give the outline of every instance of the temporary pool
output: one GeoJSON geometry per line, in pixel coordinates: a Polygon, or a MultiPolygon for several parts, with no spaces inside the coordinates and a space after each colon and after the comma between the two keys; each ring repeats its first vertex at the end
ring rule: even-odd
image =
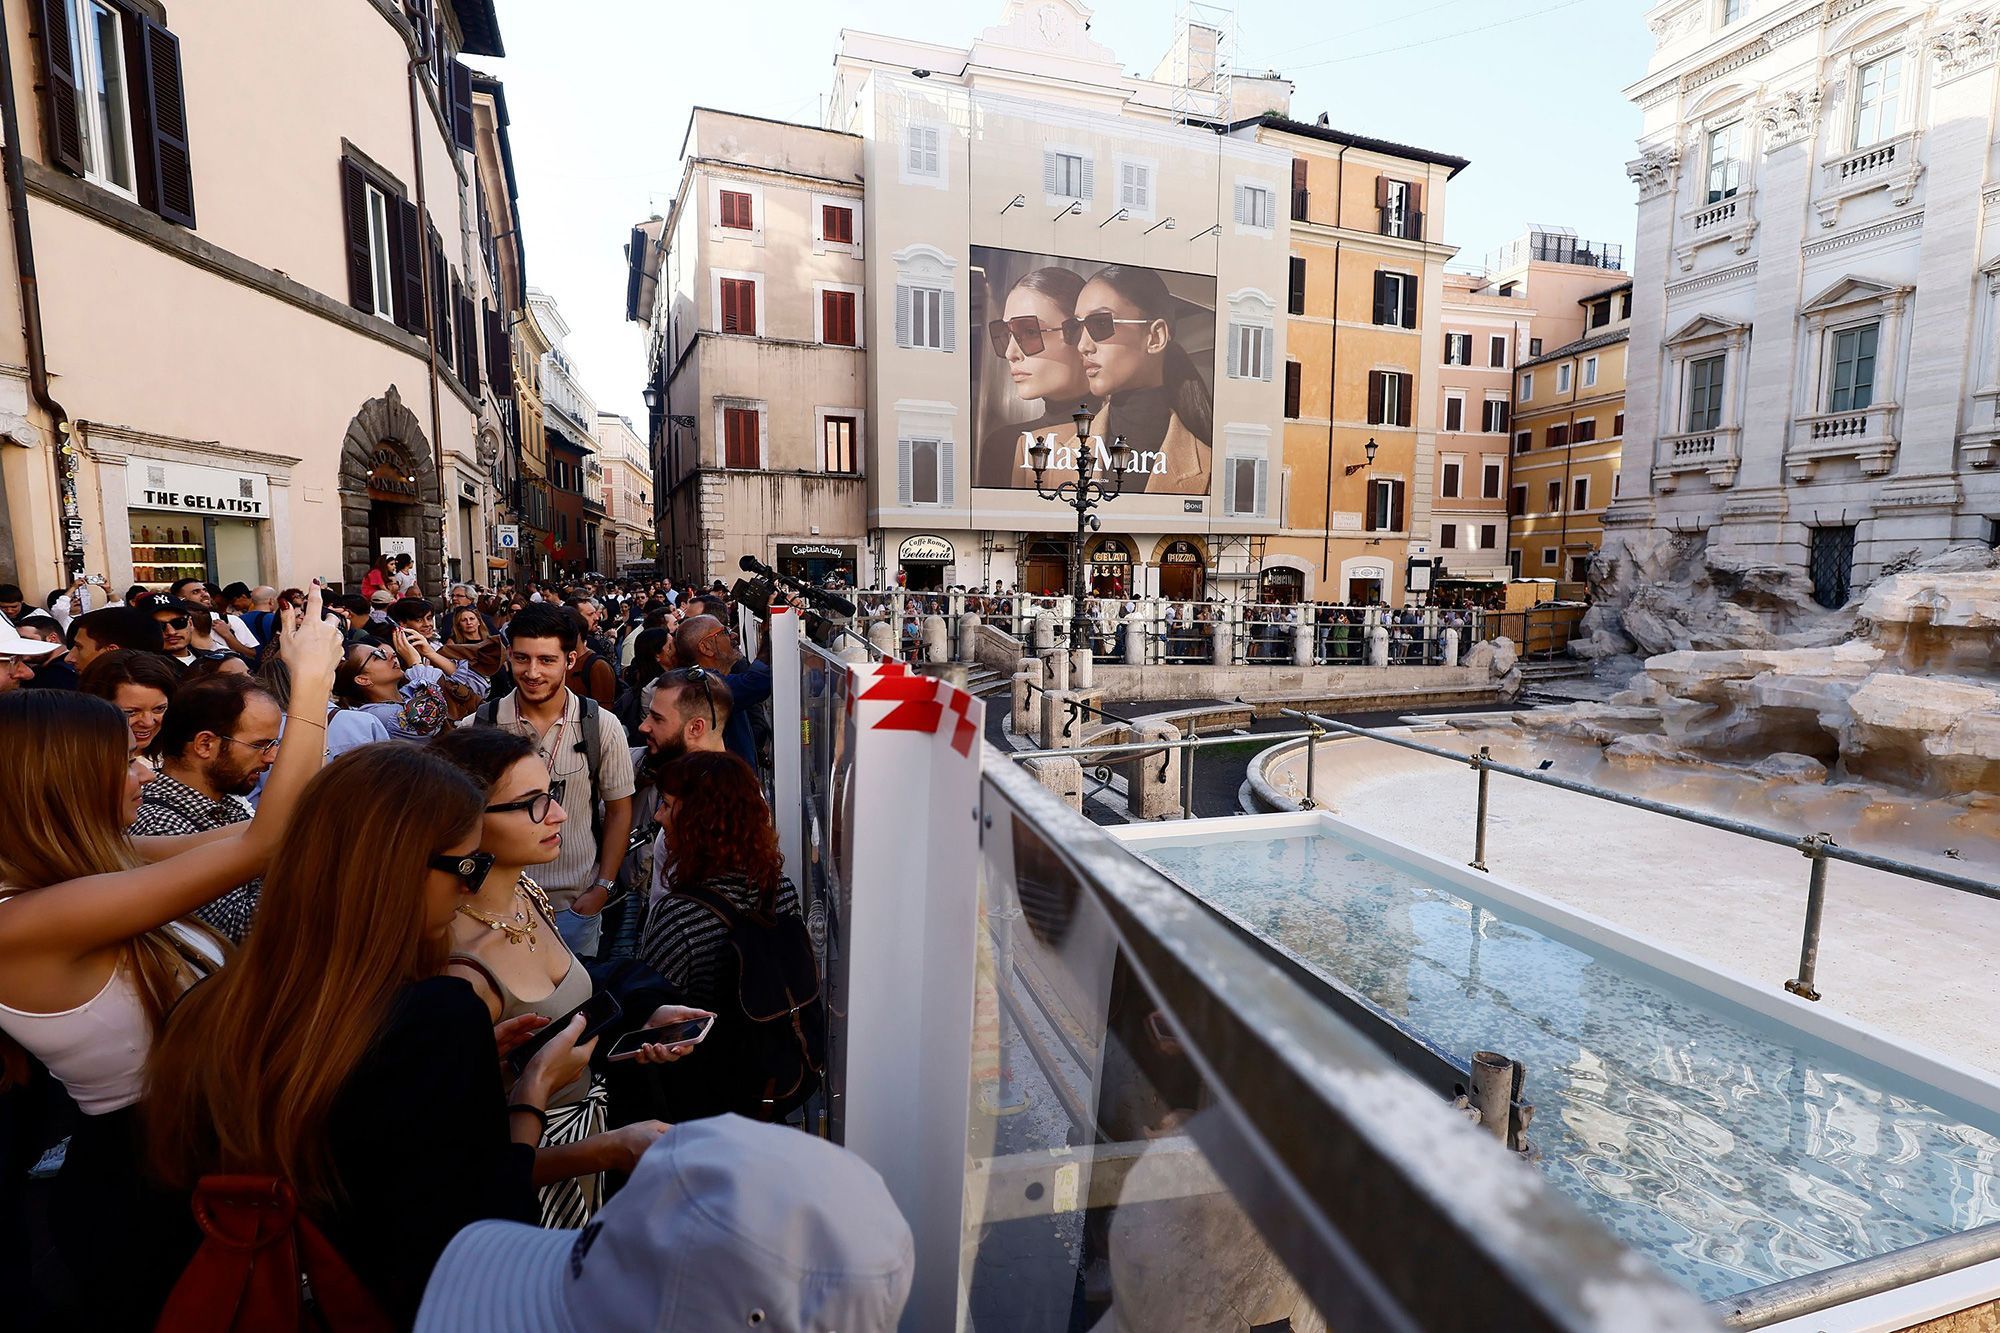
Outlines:
{"type": "MultiPolygon", "coordinates": [[[[1601,923],[1441,866],[1319,816],[1282,816],[1216,825],[1153,825],[1119,831],[1133,848],[1205,900],[1462,1062],[1479,1049],[1497,1050],[1527,1065],[1533,1144],[1545,1175],[1627,1244],[1710,1300],[2000,1220],[2000,1096],[1976,1075],[1939,1058],[1910,1052],[1764,988],[1667,958],[1640,941],[1614,939],[1601,923]]],[[[1729,929],[1726,905],[1718,905],[1714,929],[1729,929]]]]}

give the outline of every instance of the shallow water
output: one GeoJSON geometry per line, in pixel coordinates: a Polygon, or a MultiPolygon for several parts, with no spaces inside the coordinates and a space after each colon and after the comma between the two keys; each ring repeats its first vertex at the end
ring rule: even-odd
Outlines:
{"type": "Polygon", "coordinates": [[[1142,852],[1167,873],[1463,1061],[1479,1048],[1501,1051],[1527,1065],[1526,1099],[1537,1107],[1530,1134],[1546,1176],[1621,1239],[1708,1300],[2000,1219],[2000,1137],[1925,1102],[1937,1094],[1812,1043],[1741,1009],[1573,947],[1325,837],[1287,836],[1157,846],[1142,852]]]}

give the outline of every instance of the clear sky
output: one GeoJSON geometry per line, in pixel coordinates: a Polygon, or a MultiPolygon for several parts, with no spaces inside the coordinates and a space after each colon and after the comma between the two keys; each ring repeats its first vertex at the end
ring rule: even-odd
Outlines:
{"type": "MultiPolygon", "coordinates": [[[[643,336],[623,319],[625,273],[622,249],[631,225],[669,207],[679,177],[678,154],[691,106],[702,105],[816,124],[842,27],[963,45],[999,18],[1004,0],[721,0],[496,0],[508,59],[482,63],[506,83],[530,282],[554,294],[573,331],[568,345],[583,383],[603,407],[642,420],[643,336]]],[[[1294,80],[1293,114],[1309,121],[1325,110],[1336,128],[1466,156],[1472,164],[1450,185],[1446,237],[1470,263],[1533,223],[1572,227],[1588,238],[1631,244],[1635,196],[1622,165],[1634,155],[1639,116],[1620,91],[1642,74],[1651,48],[1640,0],[1242,0],[1236,7],[1239,70],[1275,69],[1294,80]]],[[[1149,72],[1171,42],[1178,7],[1174,0],[1098,0],[1091,31],[1131,72],[1149,72]]]]}

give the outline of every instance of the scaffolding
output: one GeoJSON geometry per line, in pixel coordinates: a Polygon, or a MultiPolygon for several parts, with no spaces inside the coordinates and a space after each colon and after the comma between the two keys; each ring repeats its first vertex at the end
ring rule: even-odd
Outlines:
{"type": "Polygon", "coordinates": [[[1177,11],[1174,44],[1156,77],[1173,86],[1171,109],[1178,122],[1229,123],[1233,105],[1233,76],[1237,44],[1236,12],[1227,6],[1183,0],[1177,11]]]}

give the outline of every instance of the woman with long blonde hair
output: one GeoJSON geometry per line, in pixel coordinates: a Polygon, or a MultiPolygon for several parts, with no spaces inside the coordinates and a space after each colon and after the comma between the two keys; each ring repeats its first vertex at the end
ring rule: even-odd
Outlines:
{"type": "MultiPolygon", "coordinates": [[[[426,748],[394,744],[366,746],[333,761],[304,794],[315,815],[289,828],[265,876],[257,926],[232,965],[188,994],[172,1014],[153,1052],[144,1111],[150,1162],[162,1183],[185,1196],[207,1174],[270,1176],[284,1182],[390,1318],[402,1327],[413,1319],[432,1265],[459,1228],[486,1217],[536,1221],[535,1160],[550,1097],[582,1074],[594,1043],[577,1044],[581,1016],[547,1042],[504,1090],[492,1018],[464,979],[442,975],[457,909],[479,891],[493,858],[478,851],[486,795],[459,769],[426,748]]],[[[185,1265],[199,1239],[185,1216],[179,1226],[149,1242],[165,1265],[185,1265]]]]}
{"type": "Polygon", "coordinates": [[[14,691],[0,697],[0,807],[9,813],[8,835],[0,839],[0,1084],[25,1072],[24,1051],[42,1061],[82,1111],[55,1184],[55,1236],[76,1286],[93,1304],[93,1323],[119,1326],[116,1308],[128,1291],[124,1238],[145,1232],[152,1200],[140,1189],[131,1110],[141,1095],[144,1062],[164,1015],[188,986],[223,962],[226,945],[189,916],[197,908],[263,873],[308,780],[321,765],[325,706],[337,658],[339,633],[320,619],[316,588],[306,618],[286,636],[286,658],[295,680],[290,719],[303,742],[282,744],[256,817],[249,822],[184,837],[132,838],[125,835],[153,769],[138,754],[126,718],[106,700],[62,691],[14,691]]]}

